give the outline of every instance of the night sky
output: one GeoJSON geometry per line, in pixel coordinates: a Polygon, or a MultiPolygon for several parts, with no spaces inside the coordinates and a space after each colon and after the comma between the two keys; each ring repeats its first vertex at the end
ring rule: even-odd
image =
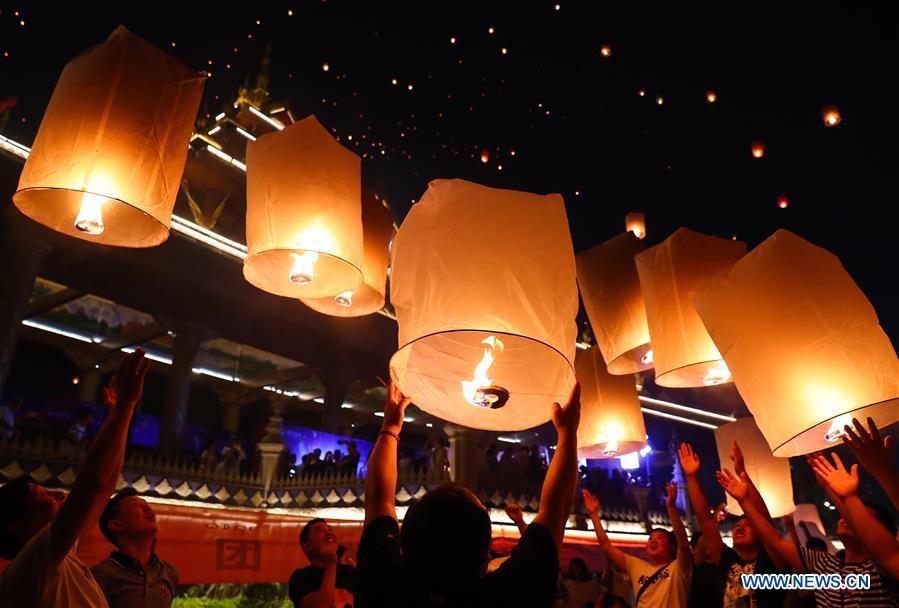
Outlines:
{"type": "Polygon", "coordinates": [[[271,45],[270,89],[273,101],[284,100],[298,118],[313,113],[363,158],[364,181],[386,197],[400,218],[423,192],[429,179],[459,177],[492,186],[564,195],[576,252],[619,234],[628,210],[646,213],[650,244],[661,241],[680,226],[756,245],[778,228],[788,228],[836,253],[874,304],[894,345],[899,334],[899,291],[892,285],[896,267],[897,115],[895,96],[899,18],[852,4],[814,4],[791,13],[752,2],[740,14],[692,3],[594,2],[434,2],[402,3],[305,0],[289,3],[133,3],[115,8],[99,3],[29,6],[6,3],[0,14],[0,101],[9,108],[0,132],[30,145],[61,68],[76,54],[103,39],[120,23],[197,69],[211,72],[200,117],[213,116],[228,105],[245,79],[255,80],[267,46],[271,45]],[[838,106],[843,123],[826,128],[820,112],[827,105],[838,106]],[[758,140],[766,144],[763,158],[752,158],[751,144],[758,140]]]}

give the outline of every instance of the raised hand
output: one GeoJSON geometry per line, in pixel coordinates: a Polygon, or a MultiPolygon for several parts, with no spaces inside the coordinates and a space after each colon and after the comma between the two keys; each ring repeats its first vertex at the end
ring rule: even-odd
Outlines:
{"type": "Polygon", "coordinates": [[[504,510],[507,515],[513,522],[518,523],[519,521],[523,521],[523,515],[522,508],[517,503],[512,502],[505,504],[504,510]]]}
{"type": "Polygon", "coordinates": [[[677,485],[671,481],[666,484],[666,507],[669,509],[675,508],[678,491],[677,485]]]}
{"type": "Polygon", "coordinates": [[[727,516],[726,507],[726,503],[722,502],[717,507],[714,515],[716,523],[721,523],[725,520],[727,516]]]}
{"type": "Polygon", "coordinates": [[[144,379],[150,362],[145,356],[145,351],[138,347],[135,351],[125,356],[121,362],[109,386],[104,389],[104,403],[108,408],[110,399],[114,405],[111,409],[119,408],[129,409],[134,407],[142,395],[144,379]]]}
{"type": "Polygon", "coordinates": [[[736,440],[734,440],[732,446],[732,452],[731,459],[734,465],[734,474],[739,477],[746,472],[744,456],[740,447],[736,440]]]}
{"type": "Polygon", "coordinates": [[[725,468],[723,470],[716,472],[716,477],[720,486],[737,501],[739,502],[747,498],[749,490],[748,480],[745,471],[738,477],[725,468]]]}
{"type": "Polygon", "coordinates": [[[868,417],[867,421],[869,429],[867,431],[858,419],[852,418],[854,429],[848,425],[844,426],[845,434],[842,439],[851,449],[860,463],[874,476],[878,477],[881,472],[890,470],[895,459],[896,446],[891,435],[882,438],[872,418],[868,417]]]}
{"type": "Polygon", "coordinates": [[[833,465],[825,455],[817,454],[810,462],[815,473],[826,485],[829,490],[842,499],[857,493],[859,484],[858,465],[854,463],[849,471],[845,468],[840,458],[836,453],[832,453],[833,465]]]}
{"type": "Polygon", "coordinates": [[[693,475],[697,473],[700,467],[700,460],[693,450],[691,445],[688,443],[681,443],[678,449],[678,454],[680,465],[684,475],[693,475]]]}
{"type": "Polygon", "coordinates": [[[591,493],[587,489],[582,490],[582,494],[584,506],[588,513],[593,514],[598,514],[600,510],[601,506],[599,500],[591,493]]]}
{"type": "Polygon", "coordinates": [[[116,379],[114,375],[108,385],[103,390],[103,404],[108,413],[113,410],[117,400],[116,379]]]}
{"type": "Polygon", "coordinates": [[[388,388],[384,411],[384,419],[382,425],[384,429],[394,432],[399,432],[402,426],[405,410],[411,399],[402,393],[395,379],[392,378],[388,388]]]}
{"type": "Polygon", "coordinates": [[[570,394],[567,402],[564,408],[557,403],[553,403],[552,408],[552,420],[561,441],[563,438],[575,440],[580,418],[580,399],[581,385],[577,381],[570,394]]]}

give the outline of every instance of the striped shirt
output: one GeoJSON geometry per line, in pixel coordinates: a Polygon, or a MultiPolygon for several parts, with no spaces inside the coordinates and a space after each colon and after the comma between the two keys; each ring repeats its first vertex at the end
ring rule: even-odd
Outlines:
{"type": "Polygon", "coordinates": [[[855,590],[819,589],[814,592],[817,608],[899,608],[899,584],[894,580],[883,577],[871,559],[855,563],[844,562],[845,551],[841,551],[834,555],[824,551],[810,550],[800,546],[799,553],[807,572],[815,574],[839,574],[843,577],[850,574],[866,574],[870,576],[870,588],[866,590],[855,590]]]}

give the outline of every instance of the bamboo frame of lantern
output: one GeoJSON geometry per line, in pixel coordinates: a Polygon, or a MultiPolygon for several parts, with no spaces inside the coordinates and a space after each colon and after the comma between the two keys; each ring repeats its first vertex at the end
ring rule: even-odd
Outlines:
{"type": "Polygon", "coordinates": [[[101,244],[128,247],[151,247],[168,239],[172,213],[187,154],[189,141],[206,79],[147,42],[120,26],[102,43],[77,56],[64,67],[45,112],[13,200],[19,210],[32,219],[60,233],[101,244]]]}
{"type": "Polygon", "coordinates": [[[279,131],[271,132],[247,143],[247,234],[248,256],[244,263],[244,276],[251,284],[276,295],[300,298],[328,298],[362,286],[363,234],[361,215],[361,161],[357,155],[340,145],[312,115],[279,131]]]}
{"type": "Polygon", "coordinates": [[[577,353],[575,363],[577,377],[581,384],[581,416],[577,436],[578,456],[582,458],[615,458],[642,449],[646,444],[646,434],[643,417],[633,376],[616,376],[608,373],[598,349],[591,348],[577,353]]]}
{"type": "Polygon", "coordinates": [[[389,251],[390,244],[394,234],[394,216],[386,204],[370,192],[363,197],[362,206],[363,240],[363,257],[362,268],[364,283],[354,290],[347,291],[330,298],[308,299],[300,299],[304,304],[320,313],[341,317],[354,317],[372,314],[383,308],[385,304],[389,251]]]}
{"type": "MultiPolygon", "coordinates": [[[[763,498],[772,517],[776,518],[792,513],[795,509],[789,460],[773,456],[765,439],[752,417],[746,417],[720,426],[714,431],[719,459],[722,467],[730,466],[733,442],[737,441],[744,456],[747,473],[763,498]]],[[[743,510],[728,493],[727,498],[727,509],[729,513],[738,516],[743,514],[743,510]]]]}
{"type": "Polygon", "coordinates": [[[887,335],[882,330],[873,307],[834,255],[787,231],[780,229],[736,264],[697,289],[693,297],[698,312],[733,373],[735,384],[776,457],[796,456],[829,447],[843,436],[843,428],[854,416],[862,420],[870,416],[880,428],[899,420],[899,361],[887,335]]]}
{"type": "Polygon", "coordinates": [[[632,374],[652,367],[652,354],[644,300],[633,256],[647,248],[633,232],[627,232],[576,256],[578,286],[599,348],[611,374],[632,374]]]}
{"type": "Polygon", "coordinates": [[[552,401],[564,402],[575,381],[573,363],[577,330],[575,319],[578,307],[574,257],[562,198],[489,188],[462,180],[435,180],[407,216],[393,241],[390,291],[399,326],[399,349],[391,358],[391,368],[402,390],[420,407],[434,415],[468,427],[495,430],[523,430],[549,420],[552,401]]]}
{"type": "Polygon", "coordinates": [[[661,386],[680,388],[710,386],[730,381],[730,372],[692,304],[690,297],[692,290],[745,255],[746,247],[744,243],[704,235],[682,227],[661,243],[634,256],[644,298],[656,372],[655,383],[661,386]]]}

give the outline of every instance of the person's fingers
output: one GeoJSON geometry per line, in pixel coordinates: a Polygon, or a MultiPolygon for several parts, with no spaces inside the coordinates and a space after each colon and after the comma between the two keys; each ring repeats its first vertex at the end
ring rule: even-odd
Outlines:
{"type": "Polygon", "coordinates": [[[883,442],[884,448],[891,451],[894,447],[894,439],[892,435],[886,435],[888,436],[884,437],[883,442]]]}
{"type": "Polygon", "coordinates": [[[846,470],[844,465],[838,454],[835,452],[830,452],[834,462],[834,469],[838,471],[844,471],[846,470]]]}
{"type": "Polygon", "coordinates": [[[872,417],[868,417],[867,421],[870,431],[870,435],[873,441],[875,441],[879,444],[880,437],[880,433],[872,417]]]}
{"type": "Polygon", "coordinates": [[[860,439],[853,428],[849,425],[845,425],[843,438],[844,442],[852,446],[856,446],[860,443],[860,439]]]}
{"type": "Polygon", "coordinates": [[[856,418],[852,418],[852,425],[855,428],[860,439],[865,442],[870,442],[871,438],[867,431],[860,421],[856,418]]]}
{"type": "Polygon", "coordinates": [[[581,385],[579,381],[577,381],[571,391],[569,397],[567,405],[571,405],[577,403],[579,406],[581,390],[581,385]]]}
{"type": "Polygon", "coordinates": [[[553,402],[551,406],[553,419],[554,418],[560,413],[562,409],[561,405],[557,402],[553,402]]]}
{"type": "Polygon", "coordinates": [[[138,378],[142,384],[148,370],[150,363],[150,359],[144,358],[141,362],[138,372],[138,378]]]}
{"type": "Polygon", "coordinates": [[[850,469],[850,473],[851,477],[857,480],[858,478],[858,464],[853,464],[850,469]]]}

